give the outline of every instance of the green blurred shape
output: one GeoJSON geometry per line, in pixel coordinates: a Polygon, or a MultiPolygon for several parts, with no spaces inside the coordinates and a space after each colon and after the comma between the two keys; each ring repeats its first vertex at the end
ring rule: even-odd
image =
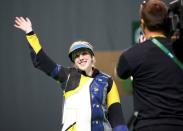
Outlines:
{"type": "Polygon", "coordinates": [[[132,95],[133,91],[132,83],[133,79],[132,77],[129,78],[124,80],[124,79],[121,80],[122,84],[123,91],[129,95],[132,95]]]}

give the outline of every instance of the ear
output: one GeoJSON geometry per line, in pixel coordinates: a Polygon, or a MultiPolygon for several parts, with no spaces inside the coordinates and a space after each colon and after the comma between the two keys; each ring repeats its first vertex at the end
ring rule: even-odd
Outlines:
{"type": "Polygon", "coordinates": [[[96,64],[96,60],[94,56],[92,58],[92,63],[94,67],[96,64]]]}
{"type": "Polygon", "coordinates": [[[144,21],[141,17],[140,21],[140,25],[143,30],[144,30],[145,26],[144,25],[144,21]]]}
{"type": "Polygon", "coordinates": [[[140,25],[145,36],[146,36],[147,28],[143,19],[140,19],[140,25]]]}

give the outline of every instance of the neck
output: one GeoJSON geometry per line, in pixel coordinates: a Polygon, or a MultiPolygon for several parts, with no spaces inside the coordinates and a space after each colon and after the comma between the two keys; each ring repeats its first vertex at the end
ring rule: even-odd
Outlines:
{"type": "Polygon", "coordinates": [[[158,32],[160,31],[155,32],[157,31],[153,32],[146,29],[144,32],[145,33],[145,37],[148,39],[154,37],[166,37],[163,32],[158,32]]]}
{"type": "Polygon", "coordinates": [[[93,68],[92,68],[88,70],[85,70],[86,75],[88,76],[92,76],[93,72],[93,68]]]}

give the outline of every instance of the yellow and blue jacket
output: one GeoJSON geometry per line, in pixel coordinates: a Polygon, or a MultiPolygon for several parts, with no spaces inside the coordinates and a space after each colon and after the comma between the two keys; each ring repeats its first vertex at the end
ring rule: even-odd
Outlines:
{"type": "Polygon", "coordinates": [[[39,42],[38,38],[34,32],[30,32],[26,37],[29,43],[31,51],[31,56],[34,66],[61,83],[61,86],[64,92],[64,98],[65,98],[64,102],[63,117],[62,122],[63,124],[62,131],[121,131],[127,131],[127,128],[124,122],[121,107],[120,100],[117,88],[115,83],[110,76],[102,72],[97,69],[94,69],[94,74],[90,77],[88,76],[82,71],[73,67],[69,67],[69,68],[61,66],[62,65],[57,64],[49,58],[43,50],[39,42]]]}

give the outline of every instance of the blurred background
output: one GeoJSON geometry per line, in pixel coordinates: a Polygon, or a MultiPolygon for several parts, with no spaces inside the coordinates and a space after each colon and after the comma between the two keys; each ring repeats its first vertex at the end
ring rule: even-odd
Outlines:
{"type": "MultiPolygon", "coordinates": [[[[91,42],[95,48],[97,60],[97,67],[115,77],[113,73],[117,60],[117,59],[124,49],[128,48],[133,45],[135,28],[134,29],[135,23],[138,23],[139,16],[138,12],[139,6],[142,0],[62,0],[1,0],[0,5],[0,131],[60,131],[61,118],[62,114],[62,91],[59,84],[55,81],[47,76],[42,72],[34,68],[31,61],[27,44],[24,33],[13,26],[16,15],[17,16],[29,17],[32,22],[34,31],[36,32],[44,49],[51,58],[58,63],[64,66],[72,66],[67,56],[69,47],[72,42],[76,40],[86,40],[91,42]]],[[[123,111],[126,123],[128,122],[133,112],[133,97],[122,89],[120,82],[117,82],[120,92],[123,111]]]]}

